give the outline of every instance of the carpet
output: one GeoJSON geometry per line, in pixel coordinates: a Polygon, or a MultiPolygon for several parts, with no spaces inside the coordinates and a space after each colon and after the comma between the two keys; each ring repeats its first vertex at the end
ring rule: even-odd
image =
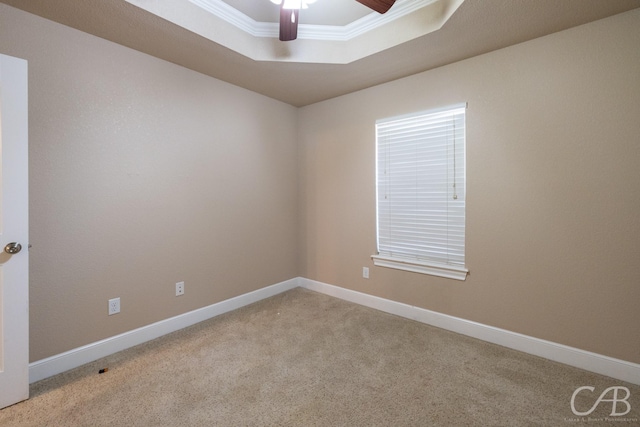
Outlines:
{"type": "MultiPolygon", "coordinates": [[[[31,399],[0,411],[0,426],[503,426],[640,425],[640,387],[395,316],[304,289],[298,288],[30,385],[31,399]],[[574,391],[581,386],[594,386],[593,391],[584,389],[574,398],[574,407],[579,414],[588,411],[608,387],[623,387],[631,392],[625,403],[616,401],[618,414],[630,409],[626,414],[611,416],[613,402],[602,400],[589,415],[575,416],[570,405],[574,391]]],[[[603,397],[611,400],[614,390],[603,397]]]]}

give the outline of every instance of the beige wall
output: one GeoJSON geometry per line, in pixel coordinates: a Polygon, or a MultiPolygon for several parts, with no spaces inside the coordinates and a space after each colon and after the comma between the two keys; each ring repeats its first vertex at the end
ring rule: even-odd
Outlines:
{"type": "Polygon", "coordinates": [[[300,148],[301,276],[640,364],[640,307],[640,59],[640,11],[635,11],[328,101],[300,109],[300,148]],[[466,101],[467,105],[467,234],[466,257],[470,276],[463,282],[376,267],[369,258],[376,250],[374,120],[466,101]],[[362,279],[362,266],[371,267],[370,279],[362,279]]]}
{"type": "Polygon", "coordinates": [[[297,276],[297,223],[296,108],[0,4],[0,52],[29,60],[30,144],[30,277],[30,359],[34,361],[297,276]],[[122,313],[107,317],[107,299],[121,297],[122,313]],[[175,298],[175,281],[186,281],[186,295],[175,298]]]}
{"type": "Polygon", "coordinates": [[[300,275],[309,278],[595,352],[639,363],[640,285],[640,167],[640,83],[640,10],[298,110],[292,107],[0,4],[0,52],[28,59],[30,71],[31,361],[40,359],[300,275]],[[471,273],[465,283],[372,266],[370,256],[375,252],[374,120],[467,100],[468,150],[467,263],[471,273]],[[122,297],[122,314],[106,316],[107,299],[122,297]],[[186,295],[176,299],[173,284],[186,280],[186,295]],[[371,267],[371,279],[361,279],[362,266],[371,267]]]}

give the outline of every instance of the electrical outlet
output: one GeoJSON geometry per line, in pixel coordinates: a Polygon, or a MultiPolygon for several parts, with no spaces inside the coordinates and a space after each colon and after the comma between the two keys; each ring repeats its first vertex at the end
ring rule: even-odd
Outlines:
{"type": "Polygon", "coordinates": [[[182,281],[176,283],[176,296],[179,296],[184,294],[185,290],[185,285],[184,281],[182,281]]]}
{"type": "Polygon", "coordinates": [[[108,302],[108,314],[111,315],[116,314],[120,312],[120,298],[118,297],[119,298],[110,299],[108,302]]]}
{"type": "Polygon", "coordinates": [[[368,279],[369,277],[369,268],[367,267],[363,267],[363,278],[364,278],[368,279]]]}

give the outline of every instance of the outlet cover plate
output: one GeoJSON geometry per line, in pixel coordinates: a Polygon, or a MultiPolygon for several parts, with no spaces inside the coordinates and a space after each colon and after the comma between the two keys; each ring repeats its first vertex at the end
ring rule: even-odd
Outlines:
{"type": "Polygon", "coordinates": [[[176,283],[176,296],[179,296],[184,294],[185,290],[185,285],[184,281],[182,281],[176,283]]]}
{"type": "Polygon", "coordinates": [[[108,314],[111,315],[116,314],[120,312],[120,299],[119,297],[117,298],[109,299],[108,304],[108,314]]]}

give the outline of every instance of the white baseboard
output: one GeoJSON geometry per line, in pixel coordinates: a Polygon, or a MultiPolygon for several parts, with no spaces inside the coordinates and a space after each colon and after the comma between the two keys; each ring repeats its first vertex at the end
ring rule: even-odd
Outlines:
{"type": "Polygon", "coordinates": [[[509,331],[366,294],[304,278],[295,278],[171,318],[29,364],[29,377],[30,383],[38,381],[181,329],[297,287],[301,287],[385,312],[410,319],[527,353],[634,384],[640,385],[640,365],[509,331]]]}
{"type": "Polygon", "coordinates": [[[29,379],[30,383],[41,380],[126,349],[143,343],[214,317],[286,291],[299,286],[299,279],[295,278],[276,284],[171,318],[93,343],[29,364],[29,379]]]}
{"type": "Polygon", "coordinates": [[[497,328],[401,303],[307,279],[301,277],[298,282],[301,287],[348,301],[427,324],[544,358],[634,384],[640,385],[640,365],[544,340],[497,328]]]}

